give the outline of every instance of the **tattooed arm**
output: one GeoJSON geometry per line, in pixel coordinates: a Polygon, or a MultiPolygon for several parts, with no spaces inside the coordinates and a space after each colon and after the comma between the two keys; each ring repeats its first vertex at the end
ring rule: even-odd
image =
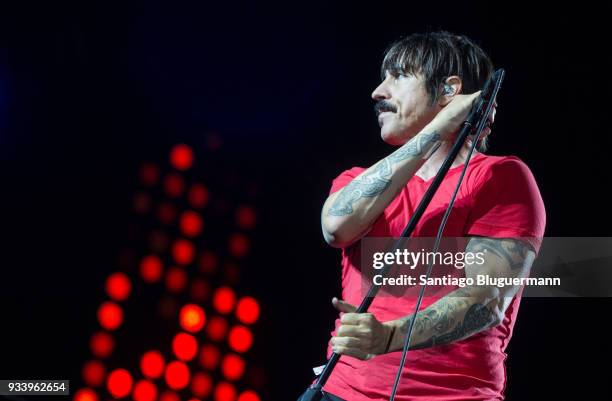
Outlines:
{"type": "Polygon", "coordinates": [[[324,204],[321,216],[322,231],[326,242],[335,247],[346,247],[357,240],[367,233],[374,222],[427,159],[441,145],[441,134],[430,125],[390,155],[375,164],[363,172],[342,189],[331,195],[324,204]]]}
{"type": "MultiPolygon", "coordinates": [[[[454,291],[418,313],[414,325],[410,349],[418,349],[451,343],[465,338],[501,323],[507,309],[520,287],[507,286],[502,288],[475,285],[458,289],[454,291]]],[[[472,264],[465,267],[466,277],[472,277],[475,281],[477,275],[488,275],[492,277],[527,277],[531,266],[535,258],[535,253],[527,244],[519,240],[509,239],[497,239],[481,237],[474,237],[469,241],[465,252],[485,252],[483,265],[472,264]]],[[[394,351],[401,350],[410,321],[414,315],[382,324],[387,327],[396,329],[389,350],[394,351]]]]}
{"type": "MultiPolygon", "coordinates": [[[[499,324],[503,321],[505,311],[520,288],[507,286],[502,288],[483,286],[471,286],[455,290],[417,314],[411,339],[410,349],[419,349],[452,343],[499,324]]],[[[340,300],[333,299],[334,306],[343,314],[335,336],[330,340],[334,352],[366,360],[386,352],[398,351],[402,349],[409,324],[414,315],[383,323],[378,321],[371,313],[355,313],[357,307],[340,300]]],[[[478,275],[488,275],[492,277],[527,277],[535,256],[534,251],[525,243],[519,240],[475,237],[469,241],[465,252],[484,252],[484,263],[465,265],[465,276],[474,278],[478,275]]]]}
{"type": "MultiPolygon", "coordinates": [[[[322,231],[326,241],[332,246],[345,247],[359,239],[368,232],[374,222],[415,173],[443,142],[449,143],[453,141],[462,124],[465,120],[474,103],[480,95],[480,91],[467,95],[455,94],[450,99],[444,95],[438,105],[442,108],[429,123],[419,133],[393,153],[369,168],[354,179],[345,187],[331,195],[325,202],[321,216],[322,231]]],[[[392,76],[388,74],[387,79],[392,76]]]]}

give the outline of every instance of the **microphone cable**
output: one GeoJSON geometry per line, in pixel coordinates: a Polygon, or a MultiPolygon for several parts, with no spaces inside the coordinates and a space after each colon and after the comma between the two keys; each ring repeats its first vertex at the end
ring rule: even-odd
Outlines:
{"type": "MultiPolygon", "coordinates": [[[[419,311],[427,284],[429,278],[433,269],[433,261],[428,266],[425,277],[425,281],[420,289],[414,311],[413,318],[410,320],[406,336],[404,341],[400,363],[394,382],[393,388],[390,397],[390,401],[394,401],[401,377],[401,374],[404,367],[405,361],[418,311],[419,311]]],[[[488,114],[486,118],[482,120],[477,128],[477,134],[470,148],[460,176],[450,200],[449,204],[442,219],[434,244],[433,253],[438,252],[439,247],[443,232],[453,207],[458,191],[463,180],[472,155],[480,138],[481,132],[485,122],[488,118],[488,114]]],[[[490,107],[488,111],[490,112],[490,107]]]]}

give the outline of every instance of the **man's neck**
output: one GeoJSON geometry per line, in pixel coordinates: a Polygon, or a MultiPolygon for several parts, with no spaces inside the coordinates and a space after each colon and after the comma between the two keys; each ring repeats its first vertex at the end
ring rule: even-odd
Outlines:
{"type": "MultiPolygon", "coordinates": [[[[415,174],[427,182],[436,175],[450,151],[452,146],[453,145],[445,141],[434,154],[433,153],[415,174]]],[[[469,148],[465,144],[462,148],[451,167],[452,168],[462,165],[465,161],[469,152],[469,148]]],[[[478,152],[476,149],[472,155],[472,159],[478,152]]]]}

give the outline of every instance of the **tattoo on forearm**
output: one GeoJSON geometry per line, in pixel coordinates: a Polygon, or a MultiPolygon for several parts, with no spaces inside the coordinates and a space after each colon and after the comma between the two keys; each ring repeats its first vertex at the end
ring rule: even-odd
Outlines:
{"type": "Polygon", "coordinates": [[[425,133],[421,135],[418,135],[411,140],[389,156],[388,158],[394,163],[404,160],[409,157],[419,155],[423,153],[424,149],[428,144],[436,142],[440,140],[440,134],[436,131],[429,133],[425,133]]]}
{"type": "Polygon", "coordinates": [[[466,248],[466,251],[471,252],[491,252],[507,262],[512,270],[518,269],[523,267],[527,254],[530,249],[525,243],[519,240],[507,239],[494,239],[478,237],[474,237],[469,242],[466,248]]]}
{"type": "MultiPolygon", "coordinates": [[[[425,336],[430,333],[427,339],[416,344],[411,344],[410,349],[418,349],[447,344],[467,337],[473,334],[489,327],[496,321],[494,313],[485,305],[481,304],[471,304],[468,298],[459,298],[453,297],[446,300],[442,301],[435,304],[418,313],[417,318],[414,324],[413,334],[421,336],[425,336]],[[464,310],[467,309],[462,321],[453,318],[458,310],[464,310]]],[[[400,331],[404,337],[407,333],[412,316],[404,319],[400,331]]]]}
{"type": "Polygon", "coordinates": [[[372,172],[364,175],[352,181],[342,189],[338,196],[335,200],[328,212],[329,215],[339,216],[350,215],[353,211],[352,206],[355,202],[364,197],[372,197],[381,193],[389,186],[391,182],[388,178],[391,174],[391,166],[387,157],[377,164],[372,172]]]}
{"type": "MultiPolygon", "coordinates": [[[[492,326],[501,319],[496,302],[480,301],[479,289],[471,287],[460,288],[428,307],[417,313],[414,323],[413,334],[419,339],[417,343],[409,345],[411,349],[418,349],[451,343],[468,337],[492,326]]],[[[533,252],[531,247],[523,241],[508,238],[496,239],[481,237],[472,237],[466,247],[466,252],[490,252],[508,264],[511,271],[522,268],[529,268],[531,259],[528,254],[533,252]]],[[[409,316],[402,319],[400,331],[405,339],[410,324],[414,316],[409,316]]]]}
{"type": "Polygon", "coordinates": [[[363,175],[357,178],[352,181],[342,189],[328,211],[328,215],[339,216],[350,215],[353,211],[353,204],[362,198],[377,196],[385,191],[391,185],[392,165],[406,159],[411,156],[416,156],[421,154],[425,149],[427,144],[439,141],[440,135],[435,130],[434,132],[418,135],[389,156],[376,164],[372,172],[363,175]]]}
{"type": "Polygon", "coordinates": [[[432,347],[432,346],[448,344],[458,340],[466,338],[473,334],[483,330],[489,327],[495,322],[495,318],[493,314],[487,306],[480,304],[473,304],[468,309],[463,320],[456,325],[449,331],[445,332],[441,332],[432,336],[428,339],[418,344],[411,345],[410,349],[418,349],[432,347]]]}

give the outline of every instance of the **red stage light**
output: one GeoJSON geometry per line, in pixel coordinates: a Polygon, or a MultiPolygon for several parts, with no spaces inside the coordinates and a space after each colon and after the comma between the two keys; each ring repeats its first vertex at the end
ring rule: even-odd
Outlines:
{"type": "Polygon", "coordinates": [[[180,222],[180,227],[181,231],[185,236],[190,237],[194,237],[200,234],[202,229],[203,223],[201,216],[197,213],[192,211],[186,211],[181,215],[180,222]]]}
{"type": "Polygon", "coordinates": [[[134,401],[155,401],[157,394],[157,386],[153,383],[147,380],[139,380],[134,387],[133,396],[134,401]]]}
{"type": "Polygon", "coordinates": [[[209,251],[204,251],[201,255],[199,259],[199,263],[200,271],[204,273],[212,273],[216,269],[217,265],[217,257],[213,252],[209,251]]]}
{"type": "Polygon", "coordinates": [[[172,149],[170,153],[170,162],[173,167],[179,170],[183,171],[188,169],[192,166],[194,158],[193,152],[191,148],[187,145],[183,144],[176,144],[172,149]]]}
{"type": "Polygon", "coordinates": [[[219,363],[220,356],[220,352],[218,348],[212,345],[209,344],[202,346],[199,356],[198,360],[202,367],[211,371],[215,369],[219,363]]]}
{"type": "Polygon", "coordinates": [[[98,387],[103,385],[105,377],[106,370],[104,364],[96,360],[92,360],[85,363],[82,369],[82,376],[85,383],[89,386],[94,387],[98,387]]]}
{"type": "Polygon", "coordinates": [[[260,399],[258,395],[255,391],[250,390],[246,390],[240,394],[237,401],[260,401],[260,399]]]}
{"type": "Polygon", "coordinates": [[[167,174],[164,180],[164,190],[168,197],[172,198],[176,198],[182,195],[185,186],[184,181],[181,175],[175,173],[167,174]]]}
{"type": "Polygon", "coordinates": [[[153,350],[145,353],[142,357],[140,363],[140,367],[142,372],[144,376],[149,378],[154,379],[160,378],[163,373],[165,362],[163,355],[159,351],[153,350]]]}
{"type": "Polygon", "coordinates": [[[227,287],[220,287],[215,293],[213,297],[213,305],[218,312],[224,314],[230,313],[233,309],[235,305],[236,301],[236,297],[234,292],[231,288],[227,287]]]}
{"type": "Polygon", "coordinates": [[[253,324],[259,318],[260,310],[258,302],[253,298],[248,296],[240,299],[237,305],[236,310],[236,315],[239,320],[243,323],[248,324],[253,324]]]}
{"type": "Polygon", "coordinates": [[[170,391],[164,391],[160,396],[159,401],[180,401],[180,397],[174,392],[170,391]]]}
{"type": "Polygon", "coordinates": [[[159,170],[157,166],[150,163],[146,163],[141,166],[140,173],[140,179],[142,183],[146,186],[153,186],[156,184],[159,177],[159,170]]]}
{"type": "Polygon", "coordinates": [[[154,255],[148,255],[143,258],[140,265],[140,273],[144,281],[148,283],[153,283],[159,281],[162,275],[163,265],[160,258],[154,255]]]}
{"type": "Polygon", "coordinates": [[[209,396],[211,392],[213,384],[211,377],[207,374],[203,372],[198,372],[193,375],[191,383],[191,390],[194,395],[203,399],[209,396]]]}
{"type": "Polygon", "coordinates": [[[108,330],[114,330],[118,328],[122,323],[123,319],[123,312],[120,306],[113,302],[107,301],[102,304],[98,310],[97,314],[100,325],[104,328],[108,330]]]}
{"type": "Polygon", "coordinates": [[[251,331],[247,328],[243,326],[234,326],[230,331],[228,337],[228,342],[231,348],[236,351],[242,353],[248,351],[252,345],[253,337],[251,331]]]}
{"type": "Polygon", "coordinates": [[[99,399],[97,394],[94,390],[87,388],[82,388],[77,391],[74,395],[73,401],[98,401],[99,399]]]}
{"type": "Polygon", "coordinates": [[[114,342],[113,337],[109,334],[105,332],[100,331],[93,334],[90,341],[90,345],[92,353],[97,357],[101,358],[105,358],[109,356],[113,352],[114,346],[114,342]]]}
{"type": "Polygon", "coordinates": [[[203,208],[207,205],[209,198],[209,193],[206,187],[202,184],[194,184],[190,189],[188,195],[188,200],[191,206],[195,208],[203,208]]]}
{"type": "Polygon", "coordinates": [[[190,292],[191,297],[194,301],[203,302],[207,299],[210,292],[210,288],[208,284],[205,280],[201,279],[196,279],[192,281],[191,288],[191,294],[190,292]]]}
{"type": "Polygon", "coordinates": [[[249,251],[250,247],[250,242],[246,236],[240,233],[236,233],[230,236],[229,243],[229,248],[230,252],[234,257],[239,258],[246,256],[249,251]]]}
{"type": "Polygon", "coordinates": [[[128,395],[132,389],[133,384],[133,380],[131,374],[125,369],[116,369],[110,373],[107,379],[107,388],[109,392],[113,397],[118,398],[122,398],[128,395]]]}
{"type": "Polygon", "coordinates": [[[193,304],[187,304],[182,307],[179,314],[179,322],[182,328],[188,332],[195,333],[199,331],[204,327],[205,321],[205,314],[203,309],[197,305],[193,304]]]}
{"type": "Polygon", "coordinates": [[[187,265],[193,262],[195,255],[195,249],[193,245],[190,241],[183,239],[179,239],[174,242],[172,249],[172,254],[174,259],[178,264],[187,265]]]}
{"type": "Polygon", "coordinates": [[[131,289],[131,283],[128,277],[125,273],[117,272],[112,274],[107,278],[105,286],[106,291],[110,298],[116,301],[124,301],[129,296],[131,289]]]}
{"type": "Polygon", "coordinates": [[[223,318],[218,316],[213,316],[209,321],[207,327],[207,333],[209,338],[213,341],[221,341],[225,337],[228,327],[227,321],[223,318]]]}
{"type": "Polygon", "coordinates": [[[172,347],[173,351],[177,358],[183,361],[190,361],[196,356],[198,348],[198,343],[194,336],[190,335],[186,333],[178,333],[174,338],[172,342],[172,347]]]}
{"type": "Polygon", "coordinates": [[[256,221],[256,214],[253,208],[248,206],[242,206],[237,209],[236,214],[236,221],[239,227],[243,229],[251,229],[255,227],[256,221]]]}
{"type": "Polygon", "coordinates": [[[235,401],[236,397],[236,390],[233,384],[225,382],[220,382],[215,389],[214,394],[214,401],[235,401]]]}
{"type": "Polygon", "coordinates": [[[165,376],[165,380],[168,386],[174,390],[180,390],[184,388],[189,384],[190,378],[190,372],[186,364],[182,362],[178,361],[173,361],[168,364],[166,368],[165,376]]]}
{"type": "Polygon", "coordinates": [[[171,267],[173,268],[168,269],[166,276],[166,281],[165,279],[167,289],[171,292],[176,293],[182,291],[185,287],[187,283],[187,274],[183,268],[175,267],[171,267]]]}
{"type": "Polygon", "coordinates": [[[244,373],[245,367],[245,363],[243,359],[239,356],[234,354],[227,354],[223,359],[221,365],[221,369],[223,376],[227,379],[231,381],[235,381],[241,378],[244,373]]]}

